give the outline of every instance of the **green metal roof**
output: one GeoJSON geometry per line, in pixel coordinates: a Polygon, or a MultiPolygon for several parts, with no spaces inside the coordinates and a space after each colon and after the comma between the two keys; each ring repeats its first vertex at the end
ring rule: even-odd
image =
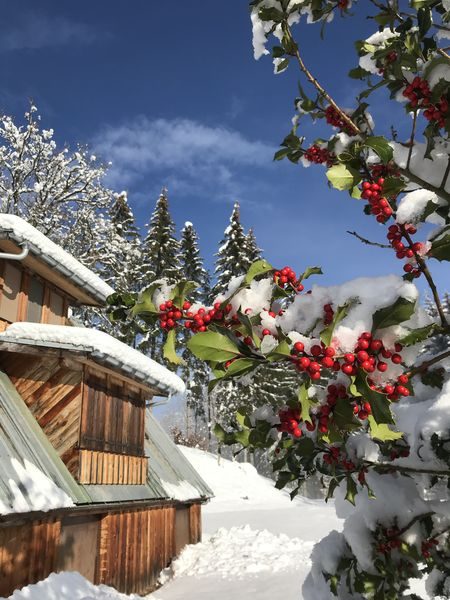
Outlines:
{"type": "MultiPolygon", "coordinates": [[[[173,498],[186,500],[212,497],[212,492],[151,414],[147,410],[145,450],[149,460],[148,478],[146,485],[80,485],[74,479],[6,374],[0,370],[0,502],[7,506],[13,507],[12,484],[19,486],[26,499],[27,491],[21,485],[17,474],[11,464],[11,459],[15,458],[21,462],[26,460],[34,465],[70,497],[75,504],[91,504],[145,500],[156,500],[173,498]],[[189,492],[187,497],[181,498],[175,493],[178,487],[189,492]]],[[[31,507],[33,502],[29,498],[31,507]]]]}

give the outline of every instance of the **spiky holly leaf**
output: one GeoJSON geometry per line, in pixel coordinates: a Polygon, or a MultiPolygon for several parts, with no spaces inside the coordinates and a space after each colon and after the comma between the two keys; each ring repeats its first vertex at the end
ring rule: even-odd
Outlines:
{"type": "Polygon", "coordinates": [[[167,360],[173,364],[178,365],[185,365],[186,363],[183,358],[182,358],[176,354],[176,336],[175,329],[171,329],[168,333],[166,340],[163,347],[163,357],[167,360]]]}
{"type": "Polygon", "coordinates": [[[309,267],[300,275],[299,280],[302,281],[309,278],[311,275],[318,274],[323,274],[321,267],[315,266],[313,267],[309,267]]]}
{"type": "Polygon", "coordinates": [[[384,164],[386,164],[393,159],[393,150],[389,143],[387,139],[382,136],[371,136],[365,139],[364,145],[372,149],[379,157],[384,164]]]}
{"type": "Polygon", "coordinates": [[[446,226],[435,236],[430,239],[432,245],[431,249],[428,254],[431,257],[436,259],[440,261],[450,261],[450,226],[446,226]]]}
{"type": "Polygon", "coordinates": [[[153,298],[154,292],[162,285],[159,283],[153,283],[139,293],[138,299],[135,305],[132,309],[132,314],[135,315],[150,314],[154,315],[159,313],[159,308],[154,305],[153,298]]]}
{"type": "Polygon", "coordinates": [[[371,389],[367,381],[367,376],[365,372],[360,369],[355,378],[354,385],[358,393],[367,401],[368,401],[371,407],[373,417],[377,424],[385,423],[388,424],[395,424],[390,409],[390,402],[386,395],[371,389]]]}
{"type": "Polygon", "coordinates": [[[327,346],[329,346],[331,342],[335,328],[347,315],[350,309],[354,305],[360,302],[356,299],[351,299],[343,305],[338,307],[334,314],[332,322],[325,329],[320,332],[320,338],[323,343],[327,346]]]}
{"type": "Polygon", "coordinates": [[[274,270],[273,266],[269,262],[264,259],[260,259],[262,260],[255,261],[250,267],[244,279],[244,283],[248,285],[254,280],[256,276],[262,275],[274,270]]]}
{"type": "Polygon", "coordinates": [[[380,309],[373,314],[373,324],[372,331],[374,331],[391,326],[397,325],[408,320],[413,314],[415,310],[416,302],[400,297],[391,305],[380,309]]]}
{"type": "Polygon", "coordinates": [[[404,336],[397,341],[405,346],[410,346],[423,341],[427,339],[434,331],[439,326],[432,322],[431,324],[417,329],[411,330],[404,336]]]}
{"type": "Polygon", "coordinates": [[[196,282],[184,280],[177,283],[172,290],[170,295],[170,299],[172,299],[175,306],[181,309],[185,301],[190,294],[200,286],[196,282]]]}
{"type": "Polygon", "coordinates": [[[353,168],[343,164],[338,164],[327,170],[326,174],[327,178],[333,187],[341,191],[351,189],[360,182],[362,178],[359,172],[353,168]]]}
{"type": "Polygon", "coordinates": [[[377,439],[383,442],[396,440],[402,438],[403,434],[400,432],[391,430],[388,425],[384,423],[378,424],[373,417],[369,414],[368,420],[370,428],[370,435],[373,439],[377,439]]]}
{"type": "Polygon", "coordinates": [[[301,405],[301,413],[302,419],[306,422],[313,423],[310,415],[310,409],[317,403],[314,399],[309,397],[308,388],[304,382],[299,388],[297,393],[298,399],[301,405]]]}

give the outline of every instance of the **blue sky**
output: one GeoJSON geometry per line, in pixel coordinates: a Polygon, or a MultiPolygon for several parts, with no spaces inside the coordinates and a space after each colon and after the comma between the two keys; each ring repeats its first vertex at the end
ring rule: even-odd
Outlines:
{"type": "MultiPolygon", "coordinates": [[[[69,2],[18,0],[14,2],[1,1],[3,26],[0,42],[0,64],[2,76],[0,109],[20,117],[31,97],[39,108],[44,127],[53,127],[60,144],[88,143],[105,161],[113,161],[108,182],[119,191],[126,188],[140,226],[148,220],[161,186],[168,186],[172,214],[179,230],[186,220],[192,221],[200,234],[202,252],[210,266],[235,200],[241,203],[242,220],[246,228],[253,227],[267,259],[279,266],[287,264],[298,270],[313,264],[321,264],[325,274],[323,283],[336,283],[358,276],[401,272],[401,264],[387,251],[365,247],[345,233],[352,228],[371,238],[383,241],[384,229],[365,216],[355,200],[327,188],[322,167],[305,169],[286,163],[272,163],[272,155],[290,127],[298,74],[293,68],[275,78],[270,58],[254,62],[251,45],[251,28],[246,0],[174,0],[170,2],[101,0],[69,2]]],[[[358,85],[344,76],[357,63],[353,47],[356,28],[361,39],[373,32],[373,22],[358,15],[358,26],[355,20],[341,20],[327,30],[325,42],[319,40],[319,28],[303,25],[300,43],[307,62],[344,106],[350,106],[358,85]]],[[[373,115],[384,131],[390,126],[385,108],[381,94],[376,96],[373,115]]],[[[438,280],[445,289],[444,269],[437,265],[438,280]]],[[[318,134],[310,124],[303,130],[313,138],[318,134]]]]}

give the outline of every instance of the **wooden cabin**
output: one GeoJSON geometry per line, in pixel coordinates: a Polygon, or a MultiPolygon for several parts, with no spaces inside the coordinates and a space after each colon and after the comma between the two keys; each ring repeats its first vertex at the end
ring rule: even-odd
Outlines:
{"type": "Polygon", "coordinates": [[[212,496],[212,492],[160,426],[151,413],[152,397],[183,393],[184,385],[177,375],[105,333],[71,325],[70,307],[86,305],[101,306],[113,290],[97,276],[19,217],[0,214],[0,597],[7,597],[16,589],[43,579],[53,572],[77,571],[96,584],[108,584],[125,593],[145,594],[154,589],[159,574],[187,543],[197,543],[201,538],[201,505],[212,496]]]}

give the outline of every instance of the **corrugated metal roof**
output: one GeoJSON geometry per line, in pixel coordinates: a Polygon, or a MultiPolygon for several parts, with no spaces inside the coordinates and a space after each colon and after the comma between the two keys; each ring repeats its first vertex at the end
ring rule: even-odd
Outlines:
{"type": "Polygon", "coordinates": [[[149,458],[148,480],[146,485],[79,485],[74,479],[6,374],[0,371],[0,502],[11,507],[11,481],[21,485],[14,470],[9,467],[11,457],[21,461],[27,460],[39,469],[71,498],[75,504],[107,503],[167,499],[173,497],[173,487],[187,481],[193,489],[190,499],[207,498],[213,496],[212,492],[151,414],[147,410],[145,451],[149,458]]]}
{"type": "Polygon", "coordinates": [[[154,417],[147,409],[146,426],[145,453],[149,458],[149,473],[150,481],[157,481],[163,488],[166,484],[166,491],[170,497],[173,490],[173,486],[182,485],[186,482],[198,492],[198,498],[211,498],[214,494],[197,472],[191,464],[185,457],[154,417]]]}

